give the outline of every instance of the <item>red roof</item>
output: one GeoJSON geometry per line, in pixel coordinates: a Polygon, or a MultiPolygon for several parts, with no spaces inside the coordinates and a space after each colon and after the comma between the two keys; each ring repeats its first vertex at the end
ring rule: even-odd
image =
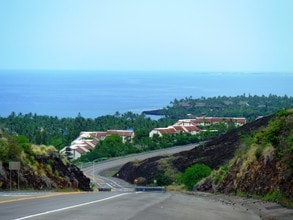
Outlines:
{"type": "Polygon", "coordinates": [[[172,134],[176,133],[176,130],[173,128],[156,128],[155,130],[159,131],[161,134],[172,134]]]}
{"type": "Polygon", "coordinates": [[[185,131],[183,127],[184,126],[177,125],[172,126],[178,131],[183,131],[184,132],[185,131]]]}
{"type": "Polygon", "coordinates": [[[92,136],[100,138],[102,137],[105,137],[107,134],[107,132],[96,132],[92,134],[94,135],[92,136]]]}
{"type": "Polygon", "coordinates": [[[92,142],[95,146],[99,141],[97,138],[94,138],[92,142]]]}
{"type": "Polygon", "coordinates": [[[244,124],[246,123],[246,119],[245,118],[241,118],[225,117],[200,117],[196,118],[197,125],[199,123],[212,123],[210,124],[228,121],[240,123],[244,124]]]}
{"type": "Polygon", "coordinates": [[[92,145],[89,143],[87,142],[83,143],[87,146],[82,146],[89,150],[92,149],[96,148],[94,147],[96,146],[92,144],[92,145]]]}
{"type": "Polygon", "coordinates": [[[224,121],[226,119],[223,118],[213,117],[209,119],[210,123],[219,123],[224,121]]]}
{"type": "Polygon", "coordinates": [[[89,145],[90,144],[85,143],[80,146],[77,147],[82,147],[88,150],[94,149],[89,145]]]}
{"type": "Polygon", "coordinates": [[[78,147],[75,149],[74,150],[81,154],[85,153],[87,152],[82,149],[83,148],[78,147]]]}
{"type": "Polygon", "coordinates": [[[241,124],[245,124],[246,123],[246,119],[244,118],[233,118],[234,120],[234,122],[241,123],[241,124]]]}
{"type": "Polygon", "coordinates": [[[112,135],[110,134],[116,134],[120,136],[127,136],[131,137],[133,135],[133,131],[123,130],[108,130],[107,133],[108,134],[112,135]]]}
{"type": "Polygon", "coordinates": [[[186,129],[190,132],[194,131],[198,131],[199,129],[195,126],[191,126],[193,125],[189,126],[185,126],[186,129]]]}

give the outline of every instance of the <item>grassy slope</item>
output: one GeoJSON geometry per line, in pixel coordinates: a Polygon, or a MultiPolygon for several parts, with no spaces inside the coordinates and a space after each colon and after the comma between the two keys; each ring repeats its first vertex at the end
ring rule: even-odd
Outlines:
{"type": "Polygon", "coordinates": [[[241,147],[238,149],[233,158],[228,164],[213,172],[212,177],[214,189],[217,191],[225,193],[235,193],[239,195],[246,195],[264,198],[267,200],[279,202],[288,206],[293,206],[293,175],[292,171],[293,165],[293,109],[280,112],[269,122],[268,126],[242,136],[241,147]]]}

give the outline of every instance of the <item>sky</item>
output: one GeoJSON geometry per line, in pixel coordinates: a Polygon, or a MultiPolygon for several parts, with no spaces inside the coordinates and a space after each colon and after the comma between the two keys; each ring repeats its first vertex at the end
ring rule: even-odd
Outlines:
{"type": "Polygon", "coordinates": [[[116,70],[127,71],[131,70],[152,71],[201,71],[276,72],[293,72],[293,0],[287,0],[138,0],[20,0],[0,0],[0,69],[70,70],[116,70]]]}

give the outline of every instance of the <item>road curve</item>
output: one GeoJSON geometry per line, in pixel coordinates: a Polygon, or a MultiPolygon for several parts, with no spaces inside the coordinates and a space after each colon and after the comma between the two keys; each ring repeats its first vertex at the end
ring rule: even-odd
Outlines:
{"type": "Polygon", "coordinates": [[[128,191],[134,187],[122,180],[117,178],[107,178],[100,175],[103,171],[111,169],[116,168],[117,170],[126,163],[131,161],[138,160],[142,160],[147,158],[161,155],[165,155],[172,154],[192,149],[198,145],[194,144],[190,144],[188,145],[178,146],[164,149],[147,152],[136,154],[129,155],[124,157],[115,158],[105,161],[94,163],[87,163],[82,169],[86,176],[92,179],[97,187],[107,188],[111,188],[116,191],[128,191]]]}

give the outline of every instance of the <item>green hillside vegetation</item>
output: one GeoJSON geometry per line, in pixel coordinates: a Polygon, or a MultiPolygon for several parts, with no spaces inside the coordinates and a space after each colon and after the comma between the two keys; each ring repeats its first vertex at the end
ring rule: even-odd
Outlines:
{"type": "Polygon", "coordinates": [[[0,189],[4,190],[10,188],[10,182],[12,183],[12,188],[18,187],[18,176],[16,171],[11,171],[12,176],[10,181],[9,162],[20,162],[20,175],[19,180],[21,189],[53,189],[70,188],[86,190],[90,190],[89,185],[89,180],[75,167],[70,164],[65,157],[61,157],[54,146],[37,145],[31,144],[27,138],[23,136],[13,136],[2,134],[0,141],[0,160],[2,164],[0,175],[0,189]]]}
{"type": "Polygon", "coordinates": [[[0,159],[3,163],[7,163],[10,161],[22,161],[27,164],[35,162],[34,161],[34,156],[37,155],[47,155],[52,152],[56,152],[57,151],[55,147],[54,146],[36,145],[30,144],[28,139],[24,136],[7,136],[9,137],[4,137],[0,139],[0,159]]]}
{"type": "Polygon", "coordinates": [[[293,131],[293,109],[288,110],[282,110],[278,112],[274,118],[270,121],[268,126],[246,135],[242,137],[242,142],[241,147],[236,153],[234,157],[228,164],[221,166],[218,170],[214,170],[211,175],[213,183],[220,192],[233,193],[240,195],[260,197],[270,201],[279,202],[285,205],[293,206],[293,131]]]}
{"type": "Polygon", "coordinates": [[[98,142],[95,148],[91,151],[87,153],[82,155],[82,156],[73,162],[77,164],[80,162],[87,162],[95,160],[101,158],[108,158],[120,156],[124,156],[130,154],[137,153],[154,150],[166,148],[178,145],[183,145],[191,143],[196,143],[200,140],[208,137],[208,133],[204,136],[200,137],[197,135],[193,135],[186,133],[181,134],[177,134],[173,135],[169,134],[165,134],[161,137],[155,135],[153,138],[145,137],[135,137],[133,142],[129,142],[123,143],[121,137],[117,135],[111,135],[107,137],[103,140],[98,142]]]}
{"type": "MultiPolygon", "coordinates": [[[[179,100],[175,99],[170,105],[155,113],[167,116],[158,120],[152,120],[144,114],[136,114],[129,112],[122,114],[117,112],[113,115],[109,115],[98,117],[94,119],[89,118],[85,118],[80,114],[74,118],[61,118],[50,116],[43,116],[31,113],[25,114],[21,113],[17,114],[13,112],[7,117],[0,117],[0,127],[3,131],[12,135],[22,135],[27,137],[32,144],[54,145],[58,151],[68,145],[79,135],[81,131],[105,131],[109,129],[133,129],[136,135],[136,139],[146,143],[146,138],[152,129],[158,127],[166,127],[174,123],[177,119],[181,119],[193,116],[200,116],[204,115],[209,116],[245,117],[253,121],[257,116],[264,116],[275,113],[281,108],[289,108],[293,106],[293,97],[271,95],[267,96],[243,96],[230,97],[222,96],[210,98],[203,98],[193,99],[192,97],[179,100]]],[[[140,145],[144,145],[142,142],[140,145]]]]}
{"type": "MultiPolygon", "coordinates": [[[[58,151],[52,146],[38,145],[34,145],[30,144],[27,138],[23,136],[8,136],[10,137],[0,139],[0,161],[2,161],[4,167],[8,167],[8,163],[11,161],[20,161],[22,166],[27,166],[32,169],[35,175],[50,175],[56,178],[60,178],[57,172],[53,173],[50,163],[52,163],[52,161],[46,164],[42,163],[39,163],[36,159],[37,156],[48,156],[49,154],[58,151]]],[[[64,157],[64,163],[68,163],[64,157]]],[[[0,180],[0,188],[2,184],[0,180]]]]}
{"type": "Polygon", "coordinates": [[[254,120],[257,116],[264,116],[272,114],[276,112],[281,108],[289,108],[293,107],[293,97],[272,95],[266,96],[248,95],[244,95],[232,97],[222,96],[206,98],[205,97],[197,98],[187,97],[181,100],[176,99],[171,102],[171,105],[159,110],[151,111],[145,111],[145,113],[151,113],[157,115],[164,115],[170,118],[178,119],[186,117],[187,115],[191,116],[200,116],[235,117],[245,117],[250,121],[254,120]]]}
{"type": "Polygon", "coordinates": [[[46,145],[54,145],[58,151],[59,150],[68,145],[77,137],[78,137],[81,131],[105,131],[111,129],[134,129],[137,138],[148,137],[150,131],[156,127],[166,127],[175,122],[176,121],[166,118],[158,120],[152,120],[143,114],[136,114],[129,112],[121,115],[117,112],[115,115],[109,115],[98,117],[94,119],[81,117],[80,113],[76,118],[61,118],[49,116],[43,116],[31,113],[25,114],[20,113],[18,114],[12,113],[7,117],[0,117],[0,130],[11,135],[22,135],[28,138],[31,143],[39,145],[41,144],[46,145]]]}

